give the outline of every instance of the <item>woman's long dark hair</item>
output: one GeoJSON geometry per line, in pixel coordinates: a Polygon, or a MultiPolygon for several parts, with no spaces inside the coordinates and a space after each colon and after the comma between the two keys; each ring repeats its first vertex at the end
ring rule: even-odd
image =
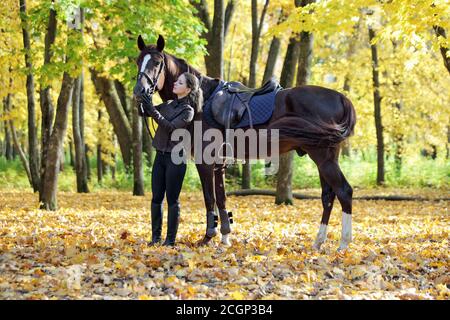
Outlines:
{"type": "Polygon", "coordinates": [[[187,97],[190,105],[193,107],[196,114],[200,111],[201,111],[203,104],[203,93],[201,88],[200,87],[200,83],[198,79],[194,74],[187,72],[186,72],[182,74],[185,76],[186,82],[187,87],[191,89],[191,91],[188,95],[187,97]]]}

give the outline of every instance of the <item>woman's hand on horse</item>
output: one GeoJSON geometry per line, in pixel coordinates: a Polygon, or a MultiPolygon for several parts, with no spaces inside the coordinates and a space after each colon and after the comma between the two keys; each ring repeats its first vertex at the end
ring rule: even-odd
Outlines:
{"type": "Polygon", "coordinates": [[[138,114],[140,116],[150,116],[152,109],[154,109],[153,102],[152,104],[152,99],[149,95],[145,94],[143,94],[137,98],[137,102],[138,114]]]}
{"type": "Polygon", "coordinates": [[[141,97],[141,100],[144,106],[147,107],[153,107],[152,98],[151,96],[147,94],[143,94],[141,97]]]}

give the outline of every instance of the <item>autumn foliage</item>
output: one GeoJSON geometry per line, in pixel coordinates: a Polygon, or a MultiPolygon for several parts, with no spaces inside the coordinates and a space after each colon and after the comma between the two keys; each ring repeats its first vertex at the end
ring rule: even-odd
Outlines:
{"type": "MultiPolygon", "coordinates": [[[[205,232],[203,199],[199,193],[186,193],[181,197],[182,209],[178,246],[174,249],[147,246],[150,236],[150,199],[119,192],[104,192],[93,194],[60,193],[61,209],[55,212],[38,210],[33,204],[36,196],[29,192],[2,192],[0,202],[0,251],[0,299],[7,299],[292,299],[449,299],[449,224],[448,201],[406,202],[372,201],[354,201],[354,240],[345,254],[336,254],[340,236],[340,215],[334,212],[331,217],[328,240],[319,253],[311,249],[317,231],[320,215],[320,200],[297,200],[293,206],[275,206],[272,197],[229,198],[229,208],[234,211],[235,223],[231,247],[227,248],[219,244],[218,238],[213,246],[197,248],[195,243],[205,232]]],[[[433,198],[444,196],[430,190],[426,197],[433,198]]]]}

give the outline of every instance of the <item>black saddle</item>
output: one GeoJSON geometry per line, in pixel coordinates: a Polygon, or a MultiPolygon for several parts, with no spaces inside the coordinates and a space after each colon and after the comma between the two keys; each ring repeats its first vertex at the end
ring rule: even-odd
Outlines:
{"type": "Polygon", "coordinates": [[[215,120],[226,129],[233,129],[238,125],[244,115],[245,111],[249,111],[250,127],[253,127],[251,112],[249,106],[251,98],[256,95],[261,95],[272,92],[280,87],[278,81],[272,78],[259,88],[249,88],[239,82],[228,82],[223,85],[222,89],[218,91],[213,99],[211,107],[212,114],[215,120]]]}
{"type": "Polygon", "coordinates": [[[228,82],[225,84],[225,88],[231,93],[251,93],[254,95],[260,95],[274,91],[279,85],[278,81],[277,81],[273,78],[269,80],[259,88],[250,88],[239,82],[228,82]]]}

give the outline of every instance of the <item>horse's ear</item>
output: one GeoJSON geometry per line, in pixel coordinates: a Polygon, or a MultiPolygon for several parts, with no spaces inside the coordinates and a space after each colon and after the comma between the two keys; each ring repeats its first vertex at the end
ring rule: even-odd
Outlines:
{"type": "Polygon", "coordinates": [[[138,47],[141,51],[145,49],[146,47],[145,43],[141,35],[139,35],[138,38],[137,42],[138,46],[138,47]]]}
{"type": "Polygon", "coordinates": [[[164,49],[165,45],[165,41],[163,36],[159,35],[157,42],[157,47],[158,51],[162,52],[164,49]]]}

